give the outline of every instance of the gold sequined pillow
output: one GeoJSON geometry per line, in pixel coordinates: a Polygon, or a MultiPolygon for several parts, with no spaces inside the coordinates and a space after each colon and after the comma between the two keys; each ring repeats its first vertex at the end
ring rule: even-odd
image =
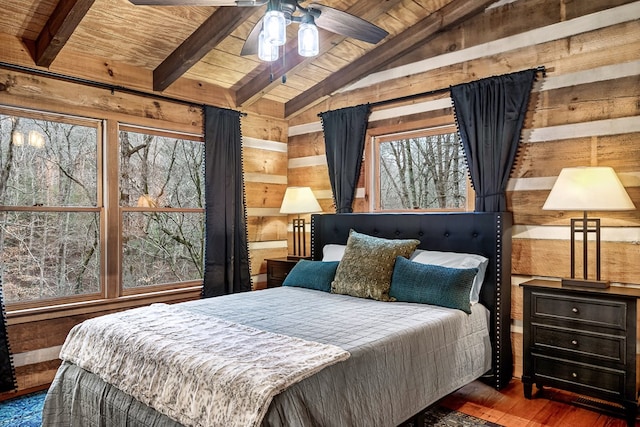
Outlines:
{"type": "Polygon", "coordinates": [[[351,229],[343,257],[338,266],[331,289],[331,293],[343,294],[365,298],[369,298],[382,301],[390,301],[389,293],[391,277],[397,255],[408,258],[420,242],[414,239],[383,239],[359,233],[351,229]]]}

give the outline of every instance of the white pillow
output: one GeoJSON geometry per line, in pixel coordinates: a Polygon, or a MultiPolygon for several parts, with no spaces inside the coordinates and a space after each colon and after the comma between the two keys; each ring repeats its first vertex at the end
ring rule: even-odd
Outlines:
{"type": "Polygon", "coordinates": [[[341,261],[345,251],[346,245],[332,244],[328,244],[323,247],[323,256],[322,261],[341,261]]]}
{"type": "Polygon", "coordinates": [[[436,265],[453,268],[477,268],[478,272],[475,277],[470,292],[470,302],[473,304],[479,302],[479,296],[489,259],[477,254],[473,254],[450,252],[431,251],[418,249],[411,255],[410,260],[418,263],[436,265]]]}

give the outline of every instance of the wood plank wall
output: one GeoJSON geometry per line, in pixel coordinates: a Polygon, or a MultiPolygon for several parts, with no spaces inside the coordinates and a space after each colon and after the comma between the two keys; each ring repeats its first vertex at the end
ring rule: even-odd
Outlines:
{"type": "MultiPolygon", "coordinates": [[[[493,75],[544,65],[549,72],[536,86],[525,125],[526,130],[517,163],[509,183],[508,203],[515,216],[513,267],[513,330],[517,360],[516,375],[520,373],[521,294],[517,284],[533,276],[564,276],[568,268],[568,219],[577,213],[548,213],[540,208],[561,167],[581,164],[614,166],[636,205],[640,209],[640,78],[640,1],[594,0],[587,2],[552,0],[521,0],[488,10],[485,14],[440,36],[400,61],[288,121],[270,117],[282,117],[282,106],[266,101],[257,104],[242,121],[252,278],[256,288],[265,283],[265,258],[287,255],[289,218],[278,213],[286,185],[304,185],[312,188],[325,212],[333,212],[333,206],[318,112],[437,89],[493,75]]],[[[75,114],[104,116],[135,121],[142,125],[158,126],[158,119],[178,130],[201,129],[200,115],[162,102],[159,110],[142,98],[75,86],[56,81],[0,70],[0,104],[49,109],[75,114]]],[[[107,305],[101,309],[69,311],[52,319],[40,315],[22,319],[14,313],[8,324],[21,392],[49,384],[57,367],[57,352],[68,330],[82,319],[115,309],[107,305]]],[[[640,212],[596,213],[604,220],[603,276],[619,283],[640,283],[640,212]]],[[[369,135],[447,123],[453,119],[447,95],[373,109],[369,135]]],[[[150,87],[151,72],[120,64],[82,57],[66,63],[54,63],[50,70],[140,89],[150,87]]],[[[166,94],[225,107],[229,100],[223,95],[193,81],[179,80],[166,94]]],[[[31,59],[17,39],[0,34],[0,61],[32,67],[31,59]]],[[[354,210],[368,211],[366,184],[361,177],[354,210]]],[[[164,299],[170,301],[195,298],[195,294],[164,299]]],[[[133,299],[117,309],[143,304],[133,299]]]]}
{"type": "MultiPolygon", "coordinates": [[[[287,217],[279,214],[279,208],[287,183],[287,141],[288,125],[283,119],[270,116],[282,116],[282,109],[267,102],[249,111],[242,121],[248,228],[251,262],[251,271],[254,287],[262,287],[266,281],[266,258],[287,255],[287,217]]],[[[104,90],[28,74],[0,69],[0,105],[30,108],[91,117],[115,119],[144,126],[198,133],[203,129],[200,108],[104,90]]],[[[176,302],[199,298],[199,289],[153,298],[128,298],[95,305],[63,308],[54,313],[20,313],[9,310],[8,331],[16,369],[19,393],[45,387],[50,383],[60,362],[58,358],[59,350],[68,332],[72,327],[85,319],[115,311],[156,302],[176,302]]],[[[124,71],[113,73],[117,78],[109,79],[112,74],[103,71],[93,72],[99,66],[94,59],[82,58],[88,69],[78,70],[75,75],[116,85],[140,89],[150,86],[151,73],[121,64],[109,64],[112,70],[124,71]],[[137,75],[130,85],[127,80],[127,75],[137,75]]],[[[0,33],[0,61],[31,67],[33,66],[18,40],[0,33]]],[[[181,81],[176,85],[183,89],[179,94],[197,103],[216,102],[218,106],[228,107],[219,96],[212,96],[209,89],[187,81],[181,81]]],[[[59,63],[50,70],[63,74],[73,69],[74,64],[59,63]]],[[[11,397],[14,393],[5,393],[0,399],[11,397]]],[[[176,94],[169,91],[168,96],[176,94]]]]}
{"type": "MultiPolygon", "coordinates": [[[[533,92],[526,119],[524,135],[508,188],[508,209],[514,213],[512,328],[517,376],[521,375],[522,294],[518,284],[533,277],[569,277],[569,218],[582,216],[581,212],[542,211],[542,206],[561,168],[572,166],[611,166],[616,170],[638,210],[626,212],[593,212],[603,220],[602,277],[624,287],[640,284],[640,2],[603,0],[581,1],[551,0],[520,0],[489,9],[482,15],[438,37],[400,62],[368,77],[289,121],[289,185],[311,185],[326,212],[332,211],[331,195],[318,112],[430,91],[482,78],[540,66],[546,66],[547,77],[540,75],[533,92]]],[[[425,97],[407,105],[400,104],[374,108],[370,118],[369,136],[439,124],[453,121],[449,93],[439,97],[425,97]]],[[[367,184],[361,176],[355,211],[368,211],[367,184]]]]}

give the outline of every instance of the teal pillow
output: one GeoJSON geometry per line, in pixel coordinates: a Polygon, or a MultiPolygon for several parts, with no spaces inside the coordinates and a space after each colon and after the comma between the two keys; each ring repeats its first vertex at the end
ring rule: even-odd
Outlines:
{"type": "Polygon", "coordinates": [[[398,257],[395,263],[389,295],[398,301],[431,304],[450,308],[459,309],[470,314],[470,290],[478,270],[477,268],[460,269],[413,262],[402,257],[398,257]]]}
{"type": "Polygon", "coordinates": [[[289,286],[300,287],[328,292],[331,290],[331,284],[333,280],[339,263],[338,261],[328,262],[306,260],[302,259],[296,263],[283,282],[282,286],[289,286]]]}

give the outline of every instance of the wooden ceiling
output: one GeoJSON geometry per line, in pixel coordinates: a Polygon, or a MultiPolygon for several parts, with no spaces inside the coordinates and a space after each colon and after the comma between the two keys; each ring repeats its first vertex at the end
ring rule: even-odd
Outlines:
{"type": "Polygon", "coordinates": [[[322,4],[359,16],[387,30],[390,35],[376,46],[321,30],[320,54],[313,58],[304,58],[297,55],[296,24],[288,27],[288,41],[283,58],[273,63],[261,62],[256,55],[240,56],[242,45],[255,24],[265,14],[265,7],[155,6],[136,6],[126,0],[2,0],[3,17],[0,21],[0,32],[19,38],[28,49],[34,66],[47,68],[75,55],[90,56],[153,71],[153,85],[144,90],[162,93],[179,79],[188,79],[217,87],[229,94],[231,107],[248,108],[262,98],[284,105],[284,117],[290,117],[372,72],[381,70],[402,60],[402,56],[440,32],[484,11],[494,0],[319,0],[322,4]]]}

